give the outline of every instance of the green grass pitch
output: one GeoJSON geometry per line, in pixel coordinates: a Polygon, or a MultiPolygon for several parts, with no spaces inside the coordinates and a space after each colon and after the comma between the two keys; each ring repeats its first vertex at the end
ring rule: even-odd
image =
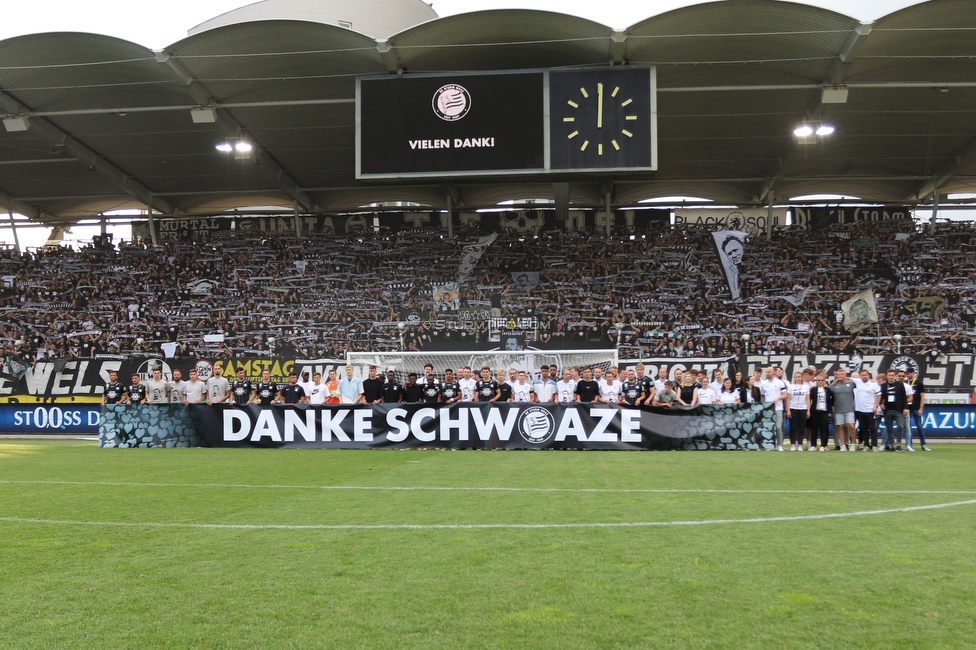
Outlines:
{"type": "Polygon", "coordinates": [[[773,453],[231,450],[227,449],[101,450],[83,441],[0,441],[0,648],[976,648],[976,445],[934,445],[933,453],[773,453]]]}

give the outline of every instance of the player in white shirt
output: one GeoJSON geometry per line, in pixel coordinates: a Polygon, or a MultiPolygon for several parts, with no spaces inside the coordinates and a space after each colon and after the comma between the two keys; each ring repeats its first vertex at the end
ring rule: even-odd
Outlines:
{"type": "Polygon", "coordinates": [[[667,371],[666,367],[663,366],[659,368],[659,372],[658,377],[653,383],[656,392],[663,392],[665,389],[665,383],[668,379],[667,371]]]}
{"type": "Polygon", "coordinates": [[[310,396],[313,388],[314,380],[314,375],[312,375],[312,380],[309,379],[310,373],[308,370],[302,370],[299,381],[297,383],[305,392],[306,397],[310,396]]]}
{"type": "Polygon", "coordinates": [[[787,414],[790,424],[790,435],[791,451],[801,451],[807,434],[807,422],[810,412],[810,386],[803,379],[802,373],[794,373],[794,382],[787,387],[790,394],[790,408],[787,414]]]}
{"type": "Polygon", "coordinates": [[[152,404],[162,404],[169,403],[168,395],[169,383],[163,380],[160,367],[152,370],[152,378],[145,382],[147,390],[147,403],[152,404]]]}
{"type": "Polygon", "coordinates": [[[722,393],[724,385],[723,376],[723,372],[716,368],[713,372],[713,381],[709,384],[709,388],[718,396],[722,393]]]}
{"type": "Polygon", "coordinates": [[[697,403],[700,405],[709,405],[717,403],[719,400],[719,396],[712,388],[712,384],[706,384],[697,390],[697,403]]]}
{"type": "Polygon", "coordinates": [[[222,376],[222,370],[220,365],[215,365],[213,369],[213,376],[208,379],[206,383],[207,397],[208,403],[212,405],[224,403],[228,402],[230,397],[230,384],[228,380],[222,376]]]}
{"type": "Polygon", "coordinates": [[[563,379],[556,383],[556,400],[560,403],[572,403],[575,399],[575,392],[577,381],[572,380],[572,374],[570,370],[563,370],[563,379]]]}
{"type": "Polygon", "coordinates": [[[461,397],[460,401],[465,402],[470,402],[474,400],[476,387],[476,382],[471,375],[471,368],[466,366],[460,370],[462,378],[457,381],[461,392],[461,397]]]}
{"type": "Polygon", "coordinates": [[[549,370],[547,366],[542,366],[540,370],[540,378],[536,380],[532,383],[532,390],[535,395],[537,402],[546,403],[555,401],[557,387],[554,380],[549,378],[549,370]]]}
{"type": "Polygon", "coordinates": [[[303,388],[308,399],[308,403],[314,405],[319,405],[324,404],[328,395],[328,390],[325,384],[321,382],[322,374],[316,371],[313,375],[313,381],[303,388]]]}
{"type": "Polygon", "coordinates": [[[207,393],[206,384],[199,380],[197,371],[194,369],[189,370],[189,381],[184,383],[184,404],[188,405],[206,403],[207,393]]]}
{"type": "Polygon", "coordinates": [[[775,416],[776,441],[777,451],[784,451],[783,445],[784,427],[784,400],[789,398],[788,384],[775,376],[773,367],[766,367],[766,379],[760,383],[760,390],[763,396],[763,402],[774,402],[775,416]]]}
{"type": "Polygon", "coordinates": [[[612,368],[606,375],[602,384],[600,384],[600,401],[612,404],[617,403],[619,397],[622,391],[622,383],[616,377],[615,371],[612,368]]]}
{"type": "Polygon", "coordinates": [[[527,382],[527,375],[525,371],[518,371],[517,380],[512,386],[512,401],[522,403],[534,401],[532,385],[527,382]]]}

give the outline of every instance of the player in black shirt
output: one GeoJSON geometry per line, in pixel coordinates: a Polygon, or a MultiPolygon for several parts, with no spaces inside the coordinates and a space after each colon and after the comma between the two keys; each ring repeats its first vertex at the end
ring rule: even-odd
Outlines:
{"type": "Polygon", "coordinates": [[[583,379],[578,382],[575,390],[577,402],[588,403],[593,402],[600,393],[600,388],[598,383],[592,379],[592,372],[590,368],[585,368],[583,372],[583,379]]]}
{"type": "Polygon", "coordinates": [[[499,393],[499,402],[507,402],[511,400],[512,396],[512,387],[506,380],[506,374],[504,369],[497,372],[497,382],[499,393]]]}
{"type": "Polygon", "coordinates": [[[388,403],[398,403],[403,401],[404,393],[403,386],[398,383],[397,384],[395,372],[391,369],[387,374],[387,381],[383,387],[383,402],[388,403]]]}
{"type": "Polygon", "coordinates": [[[500,397],[500,393],[498,384],[492,377],[491,369],[487,366],[482,368],[481,373],[481,379],[476,383],[475,392],[477,401],[486,402],[496,402],[500,397]]]}
{"type": "Polygon", "coordinates": [[[622,385],[619,403],[625,403],[631,405],[636,405],[646,397],[645,386],[636,376],[633,370],[627,370],[627,380],[622,385]]]}
{"type": "Polygon", "coordinates": [[[445,380],[441,386],[440,391],[441,401],[446,404],[450,404],[459,401],[460,397],[460,388],[454,379],[454,374],[452,369],[449,368],[445,370],[445,380]]]}
{"type": "Polygon", "coordinates": [[[645,405],[650,406],[653,397],[654,387],[654,382],[650,377],[645,375],[645,366],[639,362],[636,368],[635,380],[643,393],[643,397],[640,403],[645,405]]]}
{"type": "Polygon", "coordinates": [[[261,381],[252,385],[253,394],[252,403],[265,406],[273,404],[279,388],[274,383],[270,381],[270,371],[266,369],[262,371],[261,381]]]}
{"type": "Polygon", "coordinates": [[[384,383],[383,379],[377,376],[377,370],[376,366],[369,366],[369,377],[363,381],[362,385],[364,401],[368,405],[381,403],[383,399],[383,389],[384,383]]]}
{"type": "Polygon", "coordinates": [[[254,388],[252,384],[245,376],[245,371],[242,367],[237,370],[237,380],[231,384],[232,403],[236,405],[246,405],[252,400],[254,392],[254,388]]]}
{"type": "Polygon", "coordinates": [[[306,396],[303,388],[297,385],[298,376],[296,372],[292,372],[289,376],[289,384],[280,388],[278,394],[279,403],[294,405],[302,403],[306,401],[306,396]]]}
{"type": "Polygon", "coordinates": [[[146,400],[146,387],[140,384],[140,378],[138,374],[133,374],[132,379],[133,383],[126,390],[126,394],[125,399],[127,404],[139,405],[144,404],[146,400]]]}
{"type": "Polygon", "coordinates": [[[440,400],[441,392],[441,384],[439,380],[434,377],[432,373],[427,373],[423,379],[423,383],[420,384],[423,392],[423,397],[422,401],[425,403],[436,403],[440,400]]]}
{"type": "Polygon", "coordinates": [[[410,373],[408,376],[408,381],[403,390],[403,401],[407,403],[415,403],[423,401],[425,396],[424,387],[417,383],[417,377],[416,373],[410,373]]]}
{"type": "Polygon", "coordinates": [[[110,383],[104,387],[102,401],[102,405],[116,405],[122,403],[125,398],[125,390],[122,385],[118,383],[118,373],[115,371],[109,371],[109,377],[110,383]]]}

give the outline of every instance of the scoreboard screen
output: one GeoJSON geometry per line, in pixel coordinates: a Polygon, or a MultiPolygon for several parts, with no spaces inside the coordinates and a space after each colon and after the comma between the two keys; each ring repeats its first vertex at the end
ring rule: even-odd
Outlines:
{"type": "Polygon", "coordinates": [[[370,77],[358,77],[356,95],[356,177],[360,179],[384,178],[444,177],[583,172],[650,171],[657,169],[656,90],[655,68],[623,66],[584,70],[549,70],[370,77]]]}
{"type": "Polygon", "coordinates": [[[410,175],[544,171],[544,73],[433,76],[402,76],[376,79],[360,78],[357,95],[357,137],[358,177],[398,177],[410,175]]]}

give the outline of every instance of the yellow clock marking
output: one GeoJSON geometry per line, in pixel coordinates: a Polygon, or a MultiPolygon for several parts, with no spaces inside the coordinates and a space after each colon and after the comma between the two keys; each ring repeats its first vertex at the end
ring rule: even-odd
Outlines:
{"type": "Polygon", "coordinates": [[[568,135],[568,139],[571,139],[577,136],[579,132],[577,131],[575,131],[568,135]]]}
{"type": "Polygon", "coordinates": [[[602,144],[598,144],[598,155],[602,156],[603,154],[603,146],[602,144]]]}
{"type": "Polygon", "coordinates": [[[587,140],[585,140],[582,145],[580,150],[584,152],[590,142],[587,140]]]}
{"type": "Polygon", "coordinates": [[[615,88],[611,94],[612,95],[610,96],[615,98],[618,93],[620,89],[619,87],[620,86],[616,87],[615,88]]]}
{"type": "Polygon", "coordinates": [[[580,90],[584,98],[588,98],[589,96],[585,88],[580,88],[580,90]]]}
{"type": "Polygon", "coordinates": [[[603,84],[599,82],[597,86],[598,96],[598,106],[597,127],[602,129],[603,123],[603,84]]]}
{"type": "Polygon", "coordinates": [[[632,98],[625,101],[621,104],[622,107],[626,107],[627,106],[633,102],[632,98]]]}
{"type": "Polygon", "coordinates": [[[611,142],[615,149],[615,150],[619,151],[620,149],[620,147],[616,140],[612,140],[611,142]]]}
{"type": "Polygon", "coordinates": [[[572,117],[566,117],[562,119],[565,122],[574,122],[576,118],[572,117]]]}
{"type": "Polygon", "coordinates": [[[628,121],[635,121],[637,120],[637,116],[635,115],[629,115],[624,118],[628,121]]]}
{"type": "Polygon", "coordinates": [[[567,102],[569,103],[567,104],[574,108],[578,108],[578,104],[571,100],[567,102]]]}
{"type": "Polygon", "coordinates": [[[626,137],[632,138],[633,136],[633,134],[627,130],[625,129],[623,130],[622,131],[623,135],[628,136],[626,137]]]}

